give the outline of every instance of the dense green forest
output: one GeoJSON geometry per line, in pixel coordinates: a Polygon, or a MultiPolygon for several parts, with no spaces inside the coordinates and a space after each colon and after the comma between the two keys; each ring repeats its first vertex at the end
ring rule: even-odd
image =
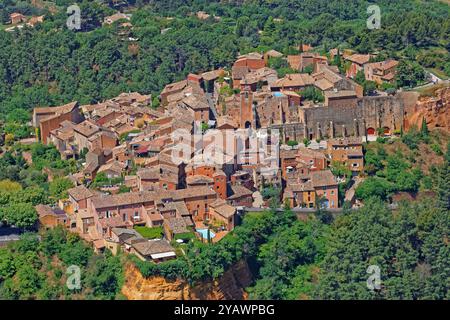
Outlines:
{"type": "Polygon", "coordinates": [[[122,262],[119,257],[114,257],[107,253],[103,255],[94,254],[92,249],[76,235],[68,232],[60,227],[40,234],[40,239],[36,233],[24,234],[20,240],[11,244],[5,248],[0,248],[0,300],[5,299],[17,300],[38,299],[48,300],[59,299],[114,299],[121,298],[120,291],[123,280],[122,262]],[[69,266],[79,266],[81,279],[80,287],[70,290],[66,283],[72,272],[67,271],[69,266]]]}

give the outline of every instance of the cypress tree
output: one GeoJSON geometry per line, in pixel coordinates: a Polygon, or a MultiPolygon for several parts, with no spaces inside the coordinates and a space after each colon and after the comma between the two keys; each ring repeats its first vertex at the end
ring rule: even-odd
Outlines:
{"type": "Polygon", "coordinates": [[[421,128],[421,133],[422,137],[428,137],[429,133],[429,132],[425,118],[423,116],[421,128]]]}
{"type": "Polygon", "coordinates": [[[445,162],[440,168],[438,172],[438,176],[436,186],[436,191],[438,195],[438,206],[445,210],[450,210],[450,142],[447,146],[447,151],[445,157],[445,162]]]}

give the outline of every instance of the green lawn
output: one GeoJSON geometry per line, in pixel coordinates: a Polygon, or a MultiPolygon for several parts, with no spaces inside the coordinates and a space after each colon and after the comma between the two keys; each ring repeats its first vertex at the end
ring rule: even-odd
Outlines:
{"type": "Polygon", "coordinates": [[[163,232],[163,228],[161,227],[155,227],[151,228],[143,226],[137,226],[133,228],[146,239],[151,239],[162,238],[163,232]]]}
{"type": "Polygon", "coordinates": [[[174,237],[175,240],[181,239],[184,240],[188,240],[195,239],[195,233],[193,232],[188,232],[184,233],[176,234],[174,237]]]}

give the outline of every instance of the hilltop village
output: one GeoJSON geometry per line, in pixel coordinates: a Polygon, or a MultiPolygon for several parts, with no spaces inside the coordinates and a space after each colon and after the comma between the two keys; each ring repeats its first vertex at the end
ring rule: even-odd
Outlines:
{"type": "MultiPolygon", "coordinates": [[[[245,212],[269,207],[271,197],[278,197],[281,203],[303,210],[320,207],[335,210],[340,208],[344,200],[356,205],[352,186],[364,168],[363,143],[396,134],[408,127],[408,114],[412,112],[417,100],[417,94],[402,92],[376,92],[366,96],[364,88],[353,79],[363,72],[366,80],[380,84],[392,82],[396,73],[397,60],[376,61],[375,56],[356,54],[347,51],[331,50],[329,58],[315,53],[310,46],[302,45],[299,54],[286,56],[274,50],[262,54],[255,52],[239,56],[230,70],[214,70],[199,74],[189,74],[186,79],[165,86],[158,98],[159,107],[151,108],[155,97],[134,92],[122,94],[115,98],[93,105],[80,105],[77,101],[58,107],[34,108],[32,121],[41,143],[55,145],[62,159],[83,159],[83,169],[68,176],[75,186],[67,191],[68,197],[59,201],[59,206],[40,205],[36,207],[41,225],[49,228],[61,224],[91,243],[96,251],[111,250],[114,254],[119,250],[136,254],[140,259],[158,262],[176,258],[173,241],[180,243],[194,237],[206,242],[218,242],[236,226],[245,212]],[[279,132],[279,144],[269,142],[269,147],[276,147],[275,169],[268,175],[263,173],[264,168],[259,161],[247,161],[253,156],[245,142],[242,148],[231,154],[226,153],[226,161],[220,164],[209,161],[193,151],[186,161],[174,161],[173,152],[181,144],[172,137],[177,130],[193,133],[196,127],[207,137],[208,132],[256,132],[261,129],[279,132]],[[273,59],[287,61],[292,72],[280,77],[277,71],[269,66],[273,59]],[[328,62],[337,59],[349,64],[345,75],[328,62]],[[338,167],[351,172],[351,176],[342,176],[331,170],[338,167]],[[244,161],[237,161],[243,155],[244,161]]],[[[200,150],[207,148],[213,141],[201,140],[200,150]]]]}

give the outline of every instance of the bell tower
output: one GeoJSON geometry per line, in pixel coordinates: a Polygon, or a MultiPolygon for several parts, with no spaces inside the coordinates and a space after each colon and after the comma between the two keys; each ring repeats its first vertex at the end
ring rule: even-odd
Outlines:
{"type": "Polygon", "coordinates": [[[240,111],[240,120],[239,124],[240,128],[250,128],[250,127],[254,128],[255,119],[254,115],[253,104],[253,93],[250,91],[244,91],[240,93],[240,102],[241,106],[240,111]]]}

